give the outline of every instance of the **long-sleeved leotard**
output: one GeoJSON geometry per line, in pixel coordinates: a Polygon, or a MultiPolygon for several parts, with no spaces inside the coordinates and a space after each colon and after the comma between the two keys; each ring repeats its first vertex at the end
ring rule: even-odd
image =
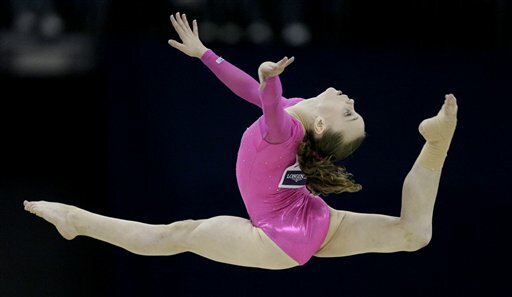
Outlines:
{"type": "Polygon", "coordinates": [[[329,227],[329,208],[321,198],[312,194],[305,188],[278,188],[284,170],[296,162],[297,147],[304,137],[304,131],[300,122],[289,115],[285,109],[303,100],[302,98],[285,99],[282,95],[281,83],[278,76],[265,80],[265,87],[261,89],[259,83],[247,74],[216,55],[213,51],[209,50],[200,58],[206,66],[229,88],[237,95],[262,108],[264,114],[248,128],[242,137],[237,159],[236,172],[238,185],[244,202],[253,225],[261,229],[286,253],[301,265],[305,264],[319,249],[325,238],[329,227]]]}

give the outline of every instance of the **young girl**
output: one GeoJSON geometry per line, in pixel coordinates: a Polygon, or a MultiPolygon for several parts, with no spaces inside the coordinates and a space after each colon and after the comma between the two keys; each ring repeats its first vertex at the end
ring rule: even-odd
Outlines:
{"type": "Polygon", "coordinates": [[[351,154],[363,141],[365,134],[363,117],[356,112],[353,99],[332,87],[317,96],[306,100],[301,98],[286,99],[282,97],[282,88],[279,76],[295,59],[286,57],[277,62],[263,62],[258,69],[260,83],[205,47],[199,38],[197,21],[193,21],[191,29],[185,14],[171,15],[171,23],[182,41],[170,40],[168,44],[189,56],[198,58],[229,88],[237,95],[261,108],[263,115],[250,126],[242,136],[236,167],[238,185],[250,219],[228,216],[220,216],[208,219],[179,221],[168,225],[153,225],[101,216],[73,206],[50,202],[24,202],[26,210],[43,218],[54,225],[64,238],[71,239],[79,235],[87,236],[113,244],[140,255],[171,255],[187,252],[192,252],[212,260],[235,265],[271,269],[285,269],[305,264],[312,256],[325,257],[338,257],[370,252],[415,251],[425,246],[431,239],[433,210],[443,165],[456,125],[457,104],[454,95],[447,95],[438,114],[422,122],[418,128],[426,141],[416,161],[404,181],[400,217],[350,212],[331,208],[317,195],[358,191],[362,187],[351,180],[351,175],[335,163],[351,154]]]}

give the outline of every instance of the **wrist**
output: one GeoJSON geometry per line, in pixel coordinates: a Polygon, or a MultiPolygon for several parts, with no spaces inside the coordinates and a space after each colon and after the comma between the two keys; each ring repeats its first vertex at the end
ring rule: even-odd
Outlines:
{"type": "Polygon", "coordinates": [[[266,74],[265,76],[262,71],[259,68],[258,72],[258,76],[260,84],[263,84],[266,78],[266,74]]]}
{"type": "Polygon", "coordinates": [[[203,57],[203,56],[209,49],[203,46],[203,47],[198,50],[198,54],[195,56],[200,59],[203,57]]]}

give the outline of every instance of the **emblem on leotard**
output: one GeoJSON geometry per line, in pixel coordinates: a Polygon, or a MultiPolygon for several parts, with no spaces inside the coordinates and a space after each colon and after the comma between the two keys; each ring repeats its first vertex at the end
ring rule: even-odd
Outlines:
{"type": "Polygon", "coordinates": [[[285,169],[285,170],[282,177],[278,187],[281,188],[300,188],[305,186],[306,184],[306,177],[305,175],[300,168],[300,167],[297,160],[296,163],[289,167],[285,169]]]}
{"type": "Polygon", "coordinates": [[[221,57],[219,57],[216,59],[216,63],[219,64],[223,61],[225,60],[221,57]]]}

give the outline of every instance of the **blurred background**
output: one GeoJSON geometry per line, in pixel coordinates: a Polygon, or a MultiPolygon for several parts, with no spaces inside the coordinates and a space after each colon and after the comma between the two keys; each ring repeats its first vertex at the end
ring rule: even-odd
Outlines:
{"type": "Polygon", "coordinates": [[[511,160],[508,143],[512,73],[512,2],[504,0],[426,1],[325,0],[309,1],[190,0],[116,1],[1,0],[0,5],[0,128],[3,149],[0,155],[0,296],[313,296],[465,296],[470,295],[511,296],[508,269],[511,264],[509,234],[511,160]],[[83,236],[69,242],[61,238],[52,225],[23,211],[22,200],[50,200],[74,205],[104,215],[156,224],[221,215],[247,216],[235,180],[235,162],[241,133],[260,115],[260,111],[229,92],[202,63],[167,46],[167,39],[177,38],[169,23],[169,15],[178,10],[199,21],[200,35],[207,47],[256,78],[259,63],[294,55],[297,61],[281,76],[285,97],[313,97],[332,85],[355,99],[358,111],[364,116],[368,135],[364,145],[344,163],[364,189],[359,193],[327,196],[325,200],[333,207],[346,210],[399,215],[402,182],[424,143],[416,129],[421,120],[436,114],[446,93],[455,93],[459,103],[459,125],[444,169],[435,210],[433,238],[429,246],[415,253],[367,254],[335,259],[313,259],[304,266],[280,272],[230,266],[187,254],[168,257],[143,257],[83,236]]]}

